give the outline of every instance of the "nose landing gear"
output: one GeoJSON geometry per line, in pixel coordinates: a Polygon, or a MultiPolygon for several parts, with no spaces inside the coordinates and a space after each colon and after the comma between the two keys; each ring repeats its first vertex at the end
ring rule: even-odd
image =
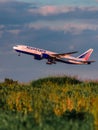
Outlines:
{"type": "Polygon", "coordinates": [[[20,56],[20,53],[18,53],[18,56],[20,56]]]}

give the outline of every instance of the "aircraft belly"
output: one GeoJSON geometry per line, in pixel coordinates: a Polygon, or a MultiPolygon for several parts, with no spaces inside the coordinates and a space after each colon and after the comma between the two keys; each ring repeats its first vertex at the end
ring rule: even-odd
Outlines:
{"type": "Polygon", "coordinates": [[[33,53],[25,51],[20,50],[16,50],[17,52],[26,54],[33,55],[35,55],[33,53]]]}

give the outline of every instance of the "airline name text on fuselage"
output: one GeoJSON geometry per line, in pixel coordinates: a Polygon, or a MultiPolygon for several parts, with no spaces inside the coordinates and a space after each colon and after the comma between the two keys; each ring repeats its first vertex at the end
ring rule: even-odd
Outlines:
{"type": "Polygon", "coordinates": [[[46,53],[46,50],[41,49],[28,46],[27,47],[28,49],[38,51],[44,53],[46,53]]]}

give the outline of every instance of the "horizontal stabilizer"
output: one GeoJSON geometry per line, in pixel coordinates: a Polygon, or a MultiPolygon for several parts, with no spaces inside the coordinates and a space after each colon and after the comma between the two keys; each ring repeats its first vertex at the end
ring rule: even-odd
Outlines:
{"type": "Polygon", "coordinates": [[[91,60],[89,61],[82,61],[80,62],[87,63],[92,63],[97,61],[91,60]]]}

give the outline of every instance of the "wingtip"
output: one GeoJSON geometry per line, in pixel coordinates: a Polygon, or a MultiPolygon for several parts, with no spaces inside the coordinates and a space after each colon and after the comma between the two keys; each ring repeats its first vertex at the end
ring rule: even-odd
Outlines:
{"type": "Polygon", "coordinates": [[[95,50],[92,48],[88,49],[93,52],[95,50]]]}

